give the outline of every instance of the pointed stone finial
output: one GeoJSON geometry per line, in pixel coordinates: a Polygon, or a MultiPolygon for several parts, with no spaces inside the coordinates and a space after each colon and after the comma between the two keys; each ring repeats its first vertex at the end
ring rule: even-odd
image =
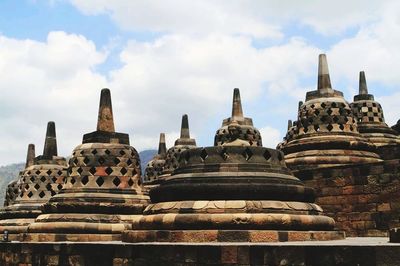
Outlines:
{"type": "Polygon", "coordinates": [[[26,162],[25,168],[26,168],[34,164],[35,152],[35,145],[33,144],[29,144],[28,146],[26,162]]]}
{"type": "Polygon", "coordinates": [[[359,94],[362,95],[366,95],[368,94],[368,90],[365,76],[365,72],[364,71],[360,71],[359,76],[359,94]]]}
{"type": "Polygon", "coordinates": [[[322,92],[322,93],[327,91],[325,90],[329,90],[332,89],[329,73],[329,72],[326,55],[325,54],[321,54],[319,55],[318,74],[318,88],[317,86],[318,91],[322,92]]]}
{"type": "Polygon", "coordinates": [[[288,120],[288,124],[287,129],[288,131],[293,125],[292,120],[288,120]]]}
{"type": "Polygon", "coordinates": [[[189,115],[185,114],[182,116],[181,129],[180,138],[182,139],[184,138],[189,139],[190,137],[189,127],[188,116],[189,115]]]}
{"type": "Polygon", "coordinates": [[[45,142],[43,153],[43,157],[47,159],[52,159],[53,156],[57,156],[57,146],[56,135],[55,124],[53,121],[49,121],[51,122],[48,122],[47,127],[45,142]]]}
{"type": "Polygon", "coordinates": [[[165,155],[166,153],[166,146],[165,137],[165,133],[160,133],[159,144],[158,151],[158,155],[165,155]]]}
{"type": "Polygon", "coordinates": [[[298,104],[298,109],[299,111],[302,105],[303,105],[303,101],[299,101],[298,104]]]}
{"type": "Polygon", "coordinates": [[[101,90],[101,94],[100,101],[98,118],[97,129],[98,131],[115,132],[114,124],[112,107],[110,90],[106,88],[105,88],[101,90]]]}
{"type": "Polygon", "coordinates": [[[244,119],[243,114],[242,107],[241,103],[240,92],[238,88],[235,88],[234,91],[233,95],[232,114],[232,120],[240,121],[244,119]]]}

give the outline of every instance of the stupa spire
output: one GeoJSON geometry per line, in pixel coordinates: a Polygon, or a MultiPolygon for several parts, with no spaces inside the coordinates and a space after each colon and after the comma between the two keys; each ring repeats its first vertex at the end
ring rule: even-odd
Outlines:
{"type": "Polygon", "coordinates": [[[185,114],[182,116],[181,129],[180,138],[183,139],[189,139],[190,137],[189,127],[188,116],[189,115],[185,114]]]}
{"type": "Polygon", "coordinates": [[[288,120],[287,130],[289,130],[293,125],[292,120],[288,120]]]}
{"type": "Polygon", "coordinates": [[[359,94],[362,95],[366,95],[368,94],[368,90],[365,76],[365,72],[364,71],[360,71],[359,78],[359,94]]]}
{"type": "Polygon", "coordinates": [[[329,72],[326,55],[325,54],[321,54],[319,55],[318,74],[318,86],[317,88],[320,93],[323,93],[327,91],[325,90],[330,90],[332,89],[329,72]]]}
{"type": "Polygon", "coordinates": [[[47,125],[47,128],[45,141],[43,153],[43,157],[47,159],[52,159],[53,156],[57,156],[58,155],[57,150],[56,132],[55,128],[55,124],[53,121],[49,121],[47,125]]]}
{"type": "Polygon", "coordinates": [[[233,95],[232,114],[232,120],[236,120],[236,121],[245,119],[244,118],[243,115],[242,107],[241,103],[240,92],[238,88],[235,88],[234,91],[233,95]]]}
{"type": "Polygon", "coordinates": [[[97,128],[98,131],[115,132],[114,124],[112,107],[110,90],[106,88],[105,88],[101,90],[101,95],[100,99],[99,110],[97,128]]]}
{"type": "Polygon", "coordinates": [[[26,168],[34,164],[35,152],[35,145],[33,144],[29,144],[28,146],[26,162],[25,168],[26,168]]]}
{"type": "Polygon", "coordinates": [[[165,155],[166,153],[166,146],[165,137],[165,133],[160,133],[159,145],[158,150],[158,155],[165,155]]]}

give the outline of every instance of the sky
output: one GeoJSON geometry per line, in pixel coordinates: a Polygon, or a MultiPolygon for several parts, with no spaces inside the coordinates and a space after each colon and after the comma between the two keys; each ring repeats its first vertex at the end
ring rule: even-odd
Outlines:
{"type": "Polygon", "coordinates": [[[139,151],[157,147],[159,132],[166,132],[168,146],[172,146],[179,133],[181,116],[188,113],[191,133],[199,146],[213,146],[213,138],[223,119],[230,116],[233,88],[240,88],[245,117],[252,117],[254,124],[262,133],[264,147],[275,147],[285,134],[288,119],[296,120],[298,101],[304,100],[305,92],[316,89],[318,54],[326,52],[333,88],[343,92],[349,103],[357,92],[359,71],[365,70],[369,90],[382,105],[387,123],[392,126],[400,117],[400,1],[382,1],[252,0],[207,0],[197,1],[175,0],[152,0],[148,1],[128,0],[0,0],[0,165],[24,161],[28,144],[35,143],[37,156],[42,153],[47,121],[56,121],[59,155],[69,156],[75,146],[81,143],[83,134],[95,131],[100,92],[101,88],[111,88],[116,131],[130,134],[131,145],[139,151]]]}

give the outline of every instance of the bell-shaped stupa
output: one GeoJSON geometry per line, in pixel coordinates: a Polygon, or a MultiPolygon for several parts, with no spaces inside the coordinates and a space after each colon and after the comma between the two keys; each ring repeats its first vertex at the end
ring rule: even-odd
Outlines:
{"type": "Polygon", "coordinates": [[[173,171],[178,167],[178,162],[180,154],[184,151],[188,149],[194,148],[196,147],[196,143],[195,139],[190,138],[188,115],[184,114],[182,117],[180,136],[175,142],[173,147],[172,147],[167,150],[164,168],[163,173],[159,178],[157,182],[158,183],[165,179],[166,177],[170,176],[173,171]]]}
{"type": "Polygon", "coordinates": [[[42,205],[44,204],[61,189],[67,175],[67,164],[65,158],[61,157],[57,155],[57,144],[55,126],[55,122],[48,122],[46,136],[43,154],[35,158],[35,146],[29,143],[25,169],[20,174],[17,182],[19,186],[19,193],[14,202],[0,211],[0,232],[8,231],[10,235],[10,239],[17,239],[19,233],[23,233],[27,231],[28,225],[34,222],[35,218],[42,213],[42,205]]]}
{"type": "Polygon", "coordinates": [[[144,194],[140,183],[141,177],[140,159],[138,153],[129,143],[129,134],[115,132],[114,125],[110,91],[104,88],[101,92],[97,130],[84,135],[82,143],[75,148],[69,161],[68,177],[63,189],[44,206],[44,211],[28,229],[28,234],[23,238],[27,241],[98,241],[119,240],[121,231],[131,228],[131,224],[134,217],[141,214],[148,202],[148,196],[144,194]]]}
{"type": "Polygon", "coordinates": [[[322,167],[368,163],[372,163],[382,161],[376,151],[376,146],[360,134],[357,127],[357,123],[353,115],[351,108],[344,98],[342,92],[332,89],[326,57],[323,53],[319,56],[318,77],[318,83],[317,90],[306,93],[306,101],[300,106],[294,131],[295,133],[292,139],[279,148],[285,153],[285,161],[288,167],[293,170],[298,170],[322,167]]]}
{"type": "Polygon", "coordinates": [[[380,104],[375,100],[373,95],[368,93],[367,85],[364,71],[361,71],[359,78],[359,94],[354,96],[354,100],[351,106],[354,115],[357,122],[358,130],[361,134],[378,147],[378,153],[382,158],[391,159],[395,152],[393,152],[400,144],[400,138],[398,132],[388,126],[385,122],[383,110],[380,104]]]}
{"type": "Polygon", "coordinates": [[[160,133],[158,152],[157,153],[147,164],[145,171],[144,178],[144,184],[146,187],[151,186],[155,183],[156,183],[158,179],[163,173],[164,165],[165,165],[166,153],[166,148],[165,135],[164,133],[160,133]]]}
{"type": "MultiPolygon", "coordinates": [[[[314,190],[307,187],[286,168],[282,152],[256,145],[255,141],[261,143],[261,137],[256,140],[244,134],[239,124],[233,118],[226,126],[223,143],[216,141],[216,146],[190,149],[182,152],[179,158],[179,167],[157,187],[150,190],[151,203],[145,210],[143,216],[134,221],[133,229],[123,233],[123,241],[132,242],[257,242],[340,239],[344,237],[342,232],[333,231],[335,223],[333,219],[323,215],[321,208],[314,203],[314,190]]],[[[240,108],[239,91],[235,88],[233,105],[235,110],[240,108]]],[[[245,127],[253,133],[259,131],[248,122],[245,127]]],[[[243,115],[231,116],[243,121],[243,115]]]]}

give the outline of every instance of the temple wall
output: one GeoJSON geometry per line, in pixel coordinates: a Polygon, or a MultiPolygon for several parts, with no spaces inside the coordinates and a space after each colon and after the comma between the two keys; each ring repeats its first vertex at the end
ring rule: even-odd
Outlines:
{"type": "Polygon", "coordinates": [[[392,266],[400,264],[400,245],[387,245],[383,244],[372,246],[367,243],[361,244],[355,244],[356,240],[347,244],[337,245],[332,244],[324,245],[317,244],[313,245],[237,245],[232,243],[228,245],[190,245],[170,244],[166,245],[152,244],[124,244],[119,242],[107,243],[41,243],[0,243],[0,265],[5,266],[27,265],[38,266],[70,265],[77,266],[110,266],[179,265],[193,266],[204,265],[310,265],[322,265],[326,266],[335,265],[392,266]]]}
{"type": "Polygon", "coordinates": [[[345,230],[347,236],[387,236],[389,227],[400,226],[400,160],[389,160],[382,163],[369,164],[347,167],[336,167],[305,171],[294,172],[294,174],[305,182],[305,184],[314,188],[316,193],[317,198],[316,203],[320,205],[324,210],[324,214],[334,218],[338,229],[345,230]]]}

